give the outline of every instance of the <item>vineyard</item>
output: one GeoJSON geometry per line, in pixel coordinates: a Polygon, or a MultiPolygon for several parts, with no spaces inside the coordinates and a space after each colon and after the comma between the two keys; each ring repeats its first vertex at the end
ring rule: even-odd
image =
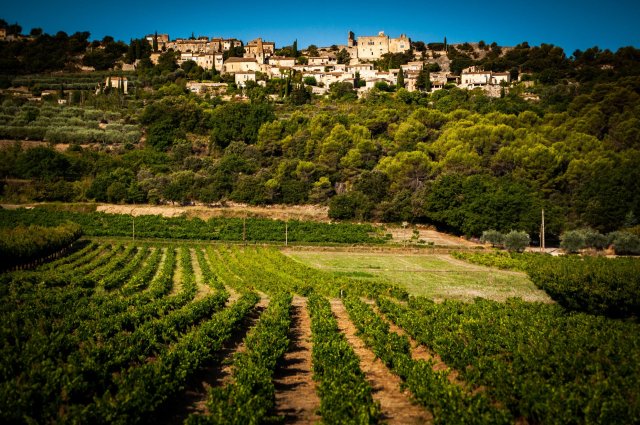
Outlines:
{"type": "Polygon", "coordinates": [[[635,258],[622,258],[580,257],[576,256],[558,257],[543,255],[498,252],[490,253],[467,253],[459,252],[454,254],[457,258],[487,266],[525,271],[536,285],[547,292],[552,298],[569,310],[575,310],[617,318],[635,317],[637,320],[640,310],[640,261],[635,258]]]}
{"type": "Polygon", "coordinates": [[[26,225],[57,226],[70,221],[80,225],[87,236],[134,236],[144,238],[195,239],[201,240],[286,242],[293,243],[299,242],[310,243],[380,243],[384,241],[371,224],[331,223],[292,220],[288,222],[261,218],[223,218],[215,217],[205,221],[199,218],[172,217],[168,218],[157,215],[145,215],[133,218],[129,215],[111,214],[99,212],[83,212],[57,211],[45,208],[0,210],[0,228],[14,226],[18,224],[26,225]]]}
{"type": "Polygon", "coordinates": [[[0,363],[0,422],[5,423],[187,423],[191,424],[264,423],[490,423],[638,423],[640,419],[640,327],[637,323],[570,311],[557,304],[530,303],[519,300],[433,303],[379,279],[361,280],[308,267],[273,248],[214,245],[194,242],[120,243],[91,240],[71,247],[65,255],[33,269],[0,274],[2,332],[0,363]]]}

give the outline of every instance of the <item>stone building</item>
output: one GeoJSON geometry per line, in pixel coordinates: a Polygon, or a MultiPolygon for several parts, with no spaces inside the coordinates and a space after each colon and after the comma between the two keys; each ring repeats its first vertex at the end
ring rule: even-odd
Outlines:
{"type": "MultiPolygon", "coordinates": [[[[382,31],[377,36],[359,36],[356,43],[358,60],[376,60],[381,58],[384,54],[391,53],[403,53],[409,50],[411,46],[411,41],[404,33],[397,38],[391,38],[382,31]]],[[[353,33],[350,31],[349,36],[348,45],[353,43],[353,33]]]]}
{"type": "Polygon", "coordinates": [[[227,59],[224,63],[222,73],[230,73],[234,74],[239,72],[262,71],[259,63],[253,58],[246,58],[232,57],[227,59]]]}
{"type": "Polygon", "coordinates": [[[249,58],[255,58],[258,63],[265,63],[270,56],[274,55],[275,51],[275,42],[263,41],[262,38],[258,38],[247,43],[244,48],[245,50],[244,57],[249,58]]]}

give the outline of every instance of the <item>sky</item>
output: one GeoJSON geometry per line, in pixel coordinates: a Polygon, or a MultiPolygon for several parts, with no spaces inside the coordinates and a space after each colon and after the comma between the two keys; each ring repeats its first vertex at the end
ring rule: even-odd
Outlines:
{"type": "Polygon", "coordinates": [[[448,42],[496,42],[502,46],[512,46],[526,40],[531,46],[546,43],[562,47],[569,57],[575,50],[596,46],[613,50],[625,46],[640,47],[640,1],[612,0],[607,2],[588,0],[538,0],[524,3],[500,0],[481,2],[462,0],[454,2],[407,0],[402,2],[371,0],[367,2],[351,2],[330,0],[310,1],[205,0],[196,2],[119,0],[100,1],[82,0],[24,0],[7,2],[0,7],[0,18],[21,25],[25,34],[35,27],[41,27],[46,33],[89,31],[92,39],[102,39],[106,34],[127,42],[132,38],[140,38],[155,31],[169,34],[171,38],[205,35],[240,39],[246,42],[257,37],[276,42],[276,47],[290,45],[295,38],[300,49],[312,44],[319,46],[346,44],[348,30],[357,35],[376,35],[380,30],[394,38],[404,33],[414,41],[437,42],[447,38],[448,42]]]}

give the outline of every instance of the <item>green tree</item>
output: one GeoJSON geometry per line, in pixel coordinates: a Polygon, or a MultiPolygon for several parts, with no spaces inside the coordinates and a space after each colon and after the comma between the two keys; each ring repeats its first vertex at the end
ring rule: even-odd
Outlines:
{"type": "Polygon", "coordinates": [[[517,252],[524,252],[525,248],[529,246],[530,242],[530,237],[526,232],[522,231],[517,231],[513,230],[505,235],[504,240],[504,244],[506,249],[510,251],[517,252]]]}
{"type": "Polygon", "coordinates": [[[428,68],[424,68],[422,69],[421,69],[418,75],[416,83],[416,87],[420,90],[426,91],[430,91],[431,89],[430,72],[428,68]]]}
{"type": "Polygon", "coordinates": [[[484,231],[480,239],[481,243],[490,243],[493,247],[502,246],[505,241],[505,235],[498,231],[494,230],[488,230],[484,231]]]}
{"type": "Polygon", "coordinates": [[[373,206],[370,200],[363,194],[356,191],[335,195],[330,201],[328,214],[331,219],[346,220],[350,219],[365,220],[370,217],[371,211],[373,206]]]}
{"type": "Polygon", "coordinates": [[[404,88],[405,84],[404,78],[404,74],[402,68],[400,68],[398,74],[396,86],[398,88],[404,88]]]}
{"type": "Polygon", "coordinates": [[[336,55],[336,59],[338,64],[349,64],[351,59],[350,55],[347,50],[343,47],[336,55]]]}

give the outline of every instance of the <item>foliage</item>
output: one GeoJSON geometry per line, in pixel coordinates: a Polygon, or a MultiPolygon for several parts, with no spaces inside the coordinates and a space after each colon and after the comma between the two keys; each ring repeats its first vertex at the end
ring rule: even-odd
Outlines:
{"type": "Polygon", "coordinates": [[[511,412],[512,416],[530,422],[595,423],[608,422],[615,416],[615,422],[634,422],[640,411],[635,383],[640,375],[637,346],[638,324],[578,313],[568,314],[562,307],[552,304],[531,303],[513,299],[503,303],[479,299],[472,303],[449,301],[438,303],[422,298],[412,298],[407,306],[381,300],[380,305],[382,312],[420,342],[432,350],[470,386],[484,388],[483,393],[511,412]]]}
{"type": "Polygon", "coordinates": [[[517,252],[524,252],[525,248],[529,246],[530,242],[530,237],[526,232],[513,230],[504,236],[504,244],[506,249],[510,251],[517,252]]]}
{"type": "Polygon", "coordinates": [[[77,224],[69,223],[60,225],[56,227],[44,227],[35,225],[25,226],[8,227],[0,228],[0,270],[2,270],[18,265],[30,262],[49,255],[56,253],[72,244],[82,236],[82,229],[77,224]]]}
{"type": "MultiPolygon", "coordinates": [[[[293,220],[287,221],[253,218],[244,219],[238,218],[212,218],[206,221],[197,218],[189,219],[182,217],[169,218],[153,215],[135,217],[136,236],[142,237],[209,240],[242,241],[244,235],[247,241],[285,241],[285,227],[288,228],[288,242],[339,243],[377,243],[383,241],[371,235],[375,230],[372,225],[341,223],[324,223],[293,220]]],[[[12,227],[19,224],[30,225],[55,226],[70,221],[79,224],[88,236],[130,236],[132,231],[132,216],[101,213],[81,213],[58,211],[51,211],[41,208],[30,210],[0,210],[0,228],[12,227]]]]}
{"type": "MultiPolygon", "coordinates": [[[[490,401],[484,394],[468,395],[459,387],[449,381],[445,373],[434,371],[434,363],[412,360],[411,355],[411,346],[407,337],[389,331],[389,324],[379,317],[371,308],[362,301],[352,296],[344,300],[349,315],[365,342],[382,362],[403,379],[404,383],[411,391],[417,400],[434,414],[434,423],[486,423],[511,423],[508,413],[491,405],[490,401]]],[[[386,301],[380,300],[378,302],[384,305],[386,301]]]]}
{"type": "Polygon", "coordinates": [[[244,340],[245,350],[236,355],[233,362],[233,383],[223,387],[212,388],[207,405],[208,413],[203,416],[191,415],[185,423],[199,423],[242,424],[262,422],[268,420],[268,416],[275,406],[275,389],[272,380],[276,363],[288,349],[289,342],[288,335],[291,320],[290,313],[291,295],[287,293],[281,293],[272,298],[266,311],[262,314],[258,323],[250,332],[244,340]]]}
{"type": "Polygon", "coordinates": [[[567,309],[582,311],[593,314],[600,314],[612,317],[625,317],[636,316],[640,306],[640,281],[638,280],[640,263],[636,258],[619,258],[613,259],[594,257],[552,257],[548,255],[495,252],[490,254],[484,253],[455,253],[457,258],[488,266],[525,271],[536,285],[547,292],[555,300],[567,309]]]}
{"type": "Polygon", "coordinates": [[[313,363],[314,379],[318,381],[318,393],[320,397],[320,413],[324,421],[328,423],[377,423],[380,418],[380,405],[372,399],[372,390],[359,366],[359,360],[344,336],[339,331],[336,320],[332,314],[329,302],[318,294],[312,294],[308,299],[308,305],[311,321],[313,349],[312,353],[313,363]]]}
{"type": "Polygon", "coordinates": [[[503,245],[505,241],[505,235],[495,230],[488,230],[483,232],[480,241],[483,243],[490,243],[494,247],[503,245]]]}

